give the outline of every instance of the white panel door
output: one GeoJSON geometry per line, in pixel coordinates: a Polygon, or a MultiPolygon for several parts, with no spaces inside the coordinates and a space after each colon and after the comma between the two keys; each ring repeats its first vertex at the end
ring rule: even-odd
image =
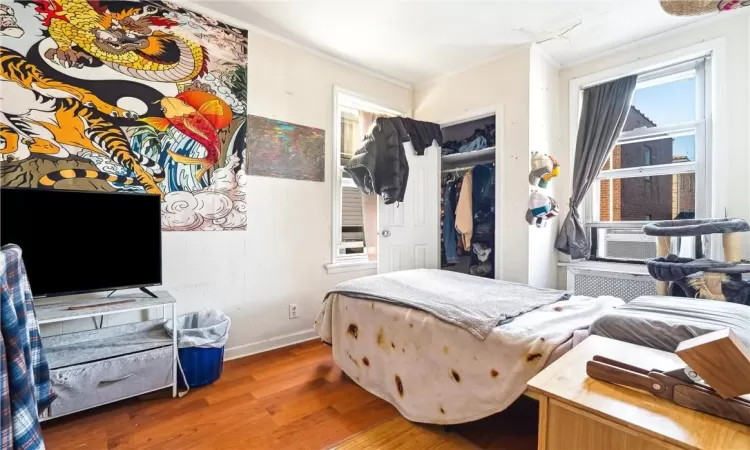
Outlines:
{"type": "Polygon", "coordinates": [[[439,203],[441,197],[439,193],[439,147],[433,146],[427,149],[424,155],[416,156],[410,143],[405,143],[405,150],[410,170],[404,202],[400,204],[385,205],[381,196],[379,200],[378,273],[382,273],[419,268],[438,268],[439,260],[439,203]]]}

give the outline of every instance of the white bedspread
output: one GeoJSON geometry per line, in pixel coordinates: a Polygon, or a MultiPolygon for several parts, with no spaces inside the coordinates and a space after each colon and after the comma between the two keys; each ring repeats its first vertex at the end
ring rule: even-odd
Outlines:
{"type": "Polygon", "coordinates": [[[542,307],[522,315],[509,323],[496,327],[485,340],[478,339],[469,332],[440,320],[426,312],[386,303],[351,298],[340,294],[332,294],[322,305],[315,322],[315,328],[322,339],[333,345],[333,359],[347,375],[368,391],[395,405],[403,416],[415,422],[442,424],[462,423],[479,419],[503,410],[519,397],[526,388],[526,382],[543,368],[553,351],[572,337],[574,331],[587,328],[595,319],[613,307],[623,304],[622,300],[612,297],[594,298],[579,296],[542,307]]]}

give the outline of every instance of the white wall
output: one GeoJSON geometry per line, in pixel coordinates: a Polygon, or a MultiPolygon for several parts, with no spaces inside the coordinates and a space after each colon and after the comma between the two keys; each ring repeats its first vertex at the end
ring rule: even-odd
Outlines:
{"type": "MultiPolygon", "coordinates": [[[[714,188],[725,201],[727,215],[750,219],[750,189],[746,180],[750,169],[749,145],[750,99],[750,45],[748,30],[750,23],[750,12],[744,10],[723,14],[718,18],[710,19],[642,40],[614,50],[603,56],[562,70],[560,74],[560,125],[561,143],[559,155],[569,166],[572,159],[569,143],[569,87],[571,80],[686,47],[717,38],[723,38],[726,51],[724,73],[714,73],[714,79],[725,100],[722,110],[718,112],[724,119],[722,123],[714,124],[715,131],[725,133],[722,137],[725,148],[717,149],[724,156],[717,162],[724,175],[713,177],[714,188]]],[[[570,195],[572,170],[563,170],[560,183],[558,183],[559,199],[568,199],[570,195]]],[[[745,233],[743,237],[743,258],[750,258],[750,240],[745,233]]],[[[567,213],[567,200],[560,204],[567,213]]],[[[566,277],[560,276],[560,282],[564,283],[566,277]]]]}
{"type": "MultiPolygon", "coordinates": [[[[559,65],[548,57],[539,47],[532,45],[530,55],[529,88],[529,150],[559,157],[561,143],[559,131],[560,124],[559,119],[559,65]]],[[[541,287],[556,288],[558,283],[557,276],[557,252],[554,247],[559,222],[562,218],[548,220],[547,226],[543,228],[530,227],[528,246],[529,262],[528,284],[541,287]]],[[[554,177],[545,190],[539,189],[559,202],[557,186],[563,181],[554,177]]],[[[561,167],[565,170],[570,168],[561,167]]]]}
{"type": "Polygon", "coordinates": [[[503,57],[459,73],[439,78],[414,89],[413,107],[415,119],[442,123],[465,117],[475,111],[502,106],[504,113],[503,130],[497,130],[498,148],[501,153],[502,167],[497,171],[498,183],[502,183],[502,195],[500,199],[501,217],[496,226],[500,227],[502,264],[500,279],[526,283],[528,279],[528,244],[529,229],[524,217],[528,206],[529,137],[529,48],[525,47],[503,57]]]}
{"type": "MultiPolygon", "coordinates": [[[[249,176],[247,187],[248,229],[244,232],[163,232],[164,285],[178,300],[178,314],[212,306],[225,312],[233,319],[226,355],[232,357],[313,336],[312,328],[315,315],[326,291],[344,279],[367,275],[375,272],[353,272],[327,276],[324,266],[331,258],[333,131],[333,86],[337,85],[386,107],[407,113],[411,111],[411,90],[379,79],[252,31],[249,37],[249,113],[326,130],[326,179],[324,183],[249,176]],[[288,320],[289,303],[298,303],[299,319],[288,320]]],[[[88,320],[67,325],[65,332],[91,328],[92,322],[88,320]]],[[[42,331],[46,334],[63,331],[60,325],[42,331]]],[[[123,317],[105,321],[105,325],[123,322],[123,317]]]]}

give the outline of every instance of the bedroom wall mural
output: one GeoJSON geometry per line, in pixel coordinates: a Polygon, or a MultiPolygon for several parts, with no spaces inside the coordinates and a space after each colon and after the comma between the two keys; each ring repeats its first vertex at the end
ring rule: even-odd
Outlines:
{"type": "Polygon", "coordinates": [[[325,178],[325,134],[324,130],[257,116],[249,115],[248,120],[248,137],[247,160],[248,174],[253,175],[323,182],[325,178]]]}
{"type": "Polygon", "coordinates": [[[165,1],[45,0],[0,1],[0,186],[35,187],[89,190],[147,192],[162,195],[162,230],[233,230],[246,228],[245,157],[247,126],[247,32],[165,1]]]}

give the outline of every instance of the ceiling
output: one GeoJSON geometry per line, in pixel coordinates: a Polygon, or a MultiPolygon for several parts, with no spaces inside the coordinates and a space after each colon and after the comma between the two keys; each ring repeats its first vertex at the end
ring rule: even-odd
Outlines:
{"type": "Polygon", "coordinates": [[[657,0],[525,0],[487,1],[483,2],[358,0],[338,1],[260,1],[236,0],[232,1],[198,0],[202,5],[298,43],[386,76],[414,85],[447,73],[459,71],[506,53],[520,45],[536,42],[553,58],[563,65],[568,65],[624,44],[677,27],[699,19],[669,16],[662,11],[657,0]]]}

